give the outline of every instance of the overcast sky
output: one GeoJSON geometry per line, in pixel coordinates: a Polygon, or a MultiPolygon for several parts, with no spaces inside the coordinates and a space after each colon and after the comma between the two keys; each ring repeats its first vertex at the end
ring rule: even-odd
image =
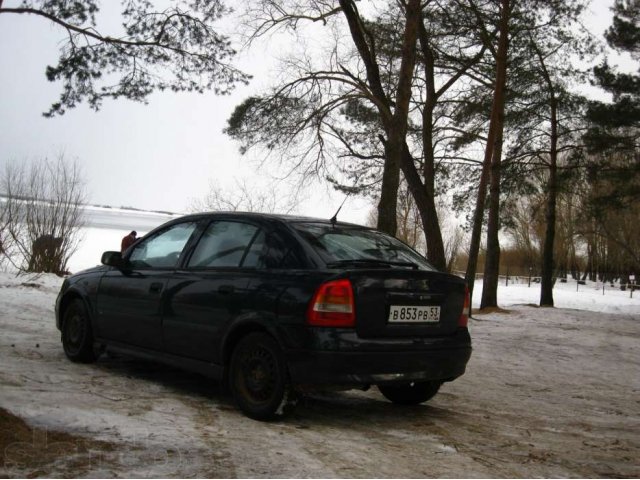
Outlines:
{"type": "MultiPolygon", "coordinates": [[[[257,169],[255,158],[240,156],[237,144],[222,133],[227,118],[239,102],[268,83],[274,63],[268,46],[259,46],[239,58],[238,66],[256,77],[248,87],[239,86],[232,96],[161,93],[152,95],[147,106],[125,100],[106,101],[98,113],[83,105],[69,111],[61,117],[46,119],[42,115],[59,96],[62,85],[47,82],[44,73],[46,66],[57,64],[59,40],[65,35],[62,30],[51,25],[45,20],[24,15],[2,14],[0,18],[0,167],[10,160],[20,161],[48,156],[54,157],[62,151],[68,158],[79,159],[88,183],[90,203],[117,206],[129,206],[153,210],[186,211],[192,199],[204,196],[212,179],[222,185],[233,185],[234,178],[246,180],[250,184],[269,184],[270,171],[257,169]]],[[[343,194],[319,186],[300,207],[299,213],[329,218],[342,201],[343,194]]],[[[594,13],[588,22],[599,35],[611,22],[610,6],[613,0],[595,0],[591,9],[594,13]]],[[[344,220],[364,222],[368,208],[365,202],[349,199],[340,216],[344,220]]],[[[5,0],[4,7],[14,6],[18,1],[5,0]]]]}

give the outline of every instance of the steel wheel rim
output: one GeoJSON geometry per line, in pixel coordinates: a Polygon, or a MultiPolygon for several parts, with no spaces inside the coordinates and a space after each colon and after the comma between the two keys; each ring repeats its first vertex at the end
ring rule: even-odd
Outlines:
{"type": "Polygon", "coordinates": [[[84,322],[82,318],[79,314],[75,313],[67,318],[65,324],[65,344],[68,351],[73,354],[78,352],[81,347],[83,336],[84,338],[84,322]]]}
{"type": "Polygon", "coordinates": [[[240,376],[240,387],[249,399],[254,403],[266,403],[271,399],[277,387],[277,363],[275,357],[267,348],[257,347],[253,349],[245,352],[241,360],[239,372],[240,376]]]}

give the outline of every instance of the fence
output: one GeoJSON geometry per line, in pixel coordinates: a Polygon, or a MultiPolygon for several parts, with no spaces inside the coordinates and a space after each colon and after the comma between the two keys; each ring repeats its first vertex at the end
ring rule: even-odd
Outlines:
{"type": "MultiPolygon", "coordinates": [[[[633,282],[611,282],[595,281],[566,278],[555,278],[554,283],[570,284],[575,283],[576,291],[580,291],[581,288],[585,289],[602,290],[602,294],[605,295],[607,291],[629,291],[630,298],[633,298],[634,291],[640,288],[640,284],[633,282]]],[[[529,287],[541,284],[541,276],[503,275],[499,275],[499,284],[506,286],[517,284],[520,285],[526,285],[529,287]]],[[[465,277],[465,271],[452,271],[453,274],[463,278],[465,277]]],[[[475,277],[476,281],[484,277],[483,273],[477,273],[475,277]]]]}

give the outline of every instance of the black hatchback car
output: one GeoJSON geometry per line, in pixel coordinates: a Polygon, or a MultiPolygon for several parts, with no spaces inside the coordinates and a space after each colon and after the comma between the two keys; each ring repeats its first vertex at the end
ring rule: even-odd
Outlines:
{"type": "Polygon", "coordinates": [[[66,278],[56,301],[56,321],[66,356],[73,361],[90,362],[106,350],[160,361],[226,381],[241,410],[252,419],[268,419],[280,414],[296,401],[298,394],[309,389],[377,387],[386,398],[400,404],[419,404],[434,396],[443,382],[451,381],[464,373],[472,348],[467,326],[468,291],[462,279],[435,270],[421,255],[390,235],[358,225],[307,218],[246,213],[211,213],[186,216],[166,223],[139,240],[124,253],[104,252],[101,265],[66,278]]]}

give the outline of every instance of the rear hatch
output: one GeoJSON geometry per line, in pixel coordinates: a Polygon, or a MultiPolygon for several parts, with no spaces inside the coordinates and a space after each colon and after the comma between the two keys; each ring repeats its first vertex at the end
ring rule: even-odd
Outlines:
{"type": "Polygon", "coordinates": [[[356,331],[361,338],[444,336],[452,334],[459,328],[458,323],[463,309],[465,297],[465,284],[463,280],[452,275],[439,272],[391,268],[389,269],[355,269],[346,271],[345,276],[351,280],[354,291],[356,320],[356,331]]]}
{"type": "Polygon", "coordinates": [[[465,284],[463,280],[455,276],[437,271],[422,255],[397,239],[383,232],[355,225],[332,222],[303,221],[292,223],[298,236],[337,278],[348,278],[353,288],[356,330],[360,338],[373,338],[447,336],[456,332],[465,301],[465,284]]]}

